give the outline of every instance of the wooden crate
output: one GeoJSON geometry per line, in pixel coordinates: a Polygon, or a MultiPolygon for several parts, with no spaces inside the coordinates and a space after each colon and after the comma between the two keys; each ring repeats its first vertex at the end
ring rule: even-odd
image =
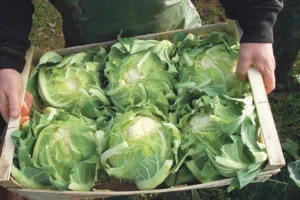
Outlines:
{"type": "MultiPolygon", "coordinates": [[[[107,190],[96,190],[87,192],[67,191],[42,190],[26,189],[24,188],[10,177],[12,163],[14,150],[14,145],[11,138],[11,133],[19,128],[19,119],[10,119],[8,125],[3,144],[3,149],[1,153],[0,164],[0,186],[8,187],[10,191],[21,195],[29,199],[36,200],[55,200],[92,198],[96,198],[113,196],[132,195],[181,191],[216,187],[229,185],[234,178],[229,178],[208,183],[185,186],[179,186],[168,188],[141,191],[120,185],[117,187],[108,187],[107,190]],[[121,189],[112,190],[112,188],[121,188],[121,189]]],[[[270,178],[273,175],[279,172],[281,167],[285,165],[283,154],[270,107],[264,86],[262,77],[259,71],[251,67],[248,73],[248,77],[254,97],[254,100],[260,124],[262,128],[263,136],[267,151],[268,157],[268,166],[257,177],[253,182],[263,182],[270,178]]],[[[238,38],[239,35],[237,26],[234,21],[229,21],[225,23],[203,26],[198,28],[172,31],[161,33],[138,36],[137,38],[141,39],[172,40],[174,34],[179,32],[190,33],[200,36],[206,36],[215,31],[225,31],[229,32],[238,38]]],[[[27,51],[25,68],[22,74],[24,85],[22,98],[24,98],[25,88],[31,67],[36,65],[42,54],[39,50],[32,47],[27,51]]],[[[100,43],[55,50],[58,54],[65,55],[81,52],[93,47],[100,46],[107,48],[111,48],[109,47],[117,41],[112,41],[108,42],[100,43]]]]}

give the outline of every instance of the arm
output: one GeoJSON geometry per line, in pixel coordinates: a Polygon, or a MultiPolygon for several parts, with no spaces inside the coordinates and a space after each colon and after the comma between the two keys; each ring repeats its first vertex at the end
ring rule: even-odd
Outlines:
{"type": "Polygon", "coordinates": [[[277,19],[277,15],[283,7],[283,1],[281,0],[219,0],[225,9],[226,15],[228,18],[237,20],[244,33],[241,39],[241,45],[237,68],[237,72],[240,78],[245,80],[248,69],[252,66],[261,71],[267,93],[271,92],[275,87],[275,77],[274,73],[275,67],[275,62],[272,45],[273,41],[273,27],[277,19]]]}
{"type": "Polygon", "coordinates": [[[18,117],[21,110],[21,103],[20,96],[22,84],[20,73],[23,69],[25,62],[25,53],[31,44],[28,38],[31,29],[32,19],[32,15],[34,8],[30,0],[2,0],[0,4],[0,111],[5,121],[8,121],[9,117],[18,117]]]}

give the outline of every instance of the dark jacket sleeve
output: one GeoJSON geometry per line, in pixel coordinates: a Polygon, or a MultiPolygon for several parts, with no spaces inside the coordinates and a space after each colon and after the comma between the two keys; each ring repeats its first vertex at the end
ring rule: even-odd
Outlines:
{"type": "Polygon", "coordinates": [[[283,0],[219,0],[224,7],[226,16],[230,19],[238,20],[240,26],[243,31],[243,35],[241,39],[241,43],[248,43],[255,42],[260,43],[273,42],[273,28],[275,23],[277,19],[277,15],[283,7],[283,0]]]}
{"type": "Polygon", "coordinates": [[[32,15],[34,11],[34,8],[31,0],[1,0],[0,5],[0,69],[6,68],[10,68],[15,69],[20,72],[22,72],[25,62],[25,51],[29,48],[30,44],[28,37],[31,29],[32,23],[32,15]]]}

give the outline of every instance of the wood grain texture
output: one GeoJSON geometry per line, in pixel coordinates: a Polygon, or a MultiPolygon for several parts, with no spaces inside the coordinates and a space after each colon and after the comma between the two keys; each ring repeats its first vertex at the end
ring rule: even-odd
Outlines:
{"type": "MultiPolygon", "coordinates": [[[[19,126],[20,116],[17,118],[10,118],[7,126],[7,130],[4,138],[3,145],[1,153],[0,162],[0,185],[2,181],[4,185],[5,184],[9,184],[6,182],[10,180],[11,165],[12,166],[14,150],[15,147],[13,142],[11,138],[11,135],[14,131],[19,129],[19,126]]],[[[21,99],[24,100],[24,98],[26,90],[27,81],[28,79],[32,61],[33,53],[33,49],[35,49],[31,46],[26,53],[26,63],[23,71],[21,75],[22,75],[23,86],[21,95],[21,99]]]]}
{"type": "MultiPolygon", "coordinates": [[[[117,196],[126,196],[144,194],[161,193],[174,192],[191,190],[195,189],[199,189],[212,188],[228,185],[232,182],[233,178],[228,178],[223,180],[211,182],[210,183],[198,184],[186,186],[185,185],[168,188],[142,191],[139,190],[135,191],[123,191],[97,190],[89,192],[62,191],[44,190],[19,189],[8,189],[13,192],[21,195],[31,200],[68,200],[72,199],[99,198],[117,196]]],[[[275,169],[277,170],[272,170],[261,172],[257,177],[254,182],[262,182],[266,180],[266,179],[274,174],[278,173],[281,169],[275,169]]]]}
{"type": "Polygon", "coordinates": [[[285,165],[285,161],[282,150],[280,142],[273,117],[266,92],[265,90],[263,81],[261,73],[257,70],[251,67],[248,72],[248,79],[250,83],[255,105],[257,112],[260,125],[261,125],[264,141],[268,155],[269,165],[267,169],[273,169],[280,168],[285,165]]]}
{"type": "MultiPolygon", "coordinates": [[[[206,25],[201,27],[189,29],[182,29],[171,31],[159,33],[145,35],[134,37],[136,38],[144,40],[152,39],[161,40],[166,39],[172,41],[174,34],[181,32],[186,33],[186,34],[191,33],[200,36],[206,36],[215,31],[228,31],[228,28],[227,23],[222,23],[218,24],[206,25]]],[[[97,43],[79,46],[71,47],[62,49],[54,50],[61,55],[67,55],[69,54],[81,52],[93,47],[98,47],[100,46],[105,48],[111,46],[117,41],[115,40],[111,41],[101,43],[97,43]]]]}

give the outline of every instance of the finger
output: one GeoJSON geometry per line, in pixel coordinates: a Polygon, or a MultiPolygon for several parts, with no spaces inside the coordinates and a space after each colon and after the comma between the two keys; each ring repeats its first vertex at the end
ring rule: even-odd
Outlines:
{"type": "Polygon", "coordinates": [[[30,118],[29,116],[23,116],[25,117],[21,117],[20,121],[20,125],[21,125],[27,121],[31,119],[30,118]]]}
{"type": "Polygon", "coordinates": [[[27,103],[24,101],[21,111],[21,115],[24,116],[29,116],[30,114],[31,107],[29,107],[27,103]]]}
{"type": "Polygon", "coordinates": [[[8,122],[10,113],[8,104],[8,100],[6,96],[3,94],[1,95],[0,96],[0,112],[3,118],[6,122],[8,122]]]}
{"type": "Polygon", "coordinates": [[[28,103],[32,102],[34,98],[30,92],[28,91],[26,91],[24,100],[28,103]]]}
{"type": "Polygon", "coordinates": [[[29,91],[26,91],[24,101],[25,107],[30,111],[32,106],[34,97],[32,95],[29,91]]]}
{"type": "Polygon", "coordinates": [[[14,90],[13,90],[9,93],[7,94],[10,96],[8,96],[10,111],[10,116],[14,118],[16,118],[20,115],[21,111],[21,107],[22,103],[21,104],[21,99],[20,95],[21,91],[20,89],[14,88],[14,90]]]}
{"type": "Polygon", "coordinates": [[[250,60],[241,55],[239,55],[237,66],[237,69],[236,70],[239,80],[245,80],[247,76],[246,77],[247,73],[247,72],[251,65],[252,64],[250,60]]]}
{"type": "Polygon", "coordinates": [[[273,73],[265,73],[267,74],[262,74],[263,80],[265,87],[266,93],[268,94],[274,90],[275,88],[275,74],[273,73]]]}

